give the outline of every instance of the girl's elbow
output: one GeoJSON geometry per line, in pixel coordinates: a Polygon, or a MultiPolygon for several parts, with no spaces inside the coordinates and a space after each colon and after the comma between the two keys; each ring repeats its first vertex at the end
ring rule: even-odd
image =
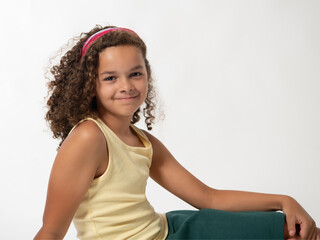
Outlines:
{"type": "Polygon", "coordinates": [[[216,193],[217,190],[209,187],[207,188],[206,188],[202,196],[199,201],[201,204],[198,206],[196,207],[199,209],[209,208],[214,209],[215,207],[214,200],[216,193]]]}
{"type": "Polygon", "coordinates": [[[208,203],[210,207],[208,208],[214,209],[218,208],[216,206],[217,193],[218,195],[219,190],[211,188],[207,191],[209,191],[208,198],[209,203],[208,203]]]}

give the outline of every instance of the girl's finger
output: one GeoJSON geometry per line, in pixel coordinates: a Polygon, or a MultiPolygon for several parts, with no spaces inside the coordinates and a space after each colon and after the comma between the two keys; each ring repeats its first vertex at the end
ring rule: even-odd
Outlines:
{"type": "Polygon", "coordinates": [[[314,232],[314,237],[311,239],[318,240],[320,239],[319,230],[316,226],[314,232]]]}
{"type": "Polygon", "coordinates": [[[300,225],[301,229],[299,235],[302,239],[310,239],[311,235],[313,231],[313,225],[311,224],[306,224],[306,222],[302,222],[300,225]]]}
{"type": "Polygon", "coordinates": [[[306,232],[306,236],[307,235],[305,238],[301,236],[303,239],[310,239],[315,240],[314,236],[313,238],[314,234],[316,234],[316,227],[312,225],[308,230],[308,232],[306,232]]]}
{"type": "Polygon", "coordinates": [[[310,239],[312,240],[316,240],[317,236],[317,229],[315,228],[310,236],[310,239]]]}
{"type": "Polygon", "coordinates": [[[315,222],[314,221],[311,227],[310,233],[308,237],[309,238],[313,240],[316,240],[317,232],[317,230],[315,222]]]}
{"type": "Polygon", "coordinates": [[[294,237],[296,233],[295,223],[295,219],[291,217],[287,217],[286,219],[287,223],[288,233],[289,233],[289,237],[294,237]]]}

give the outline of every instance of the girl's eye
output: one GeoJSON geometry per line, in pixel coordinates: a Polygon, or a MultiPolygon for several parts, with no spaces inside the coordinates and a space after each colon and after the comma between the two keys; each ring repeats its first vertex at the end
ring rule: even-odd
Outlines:
{"type": "Polygon", "coordinates": [[[133,77],[137,77],[142,75],[143,74],[139,72],[135,72],[130,75],[133,77]]]}
{"type": "Polygon", "coordinates": [[[111,76],[107,77],[103,80],[107,81],[111,81],[115,79],[115,77],[114,76],[111,76]]]}

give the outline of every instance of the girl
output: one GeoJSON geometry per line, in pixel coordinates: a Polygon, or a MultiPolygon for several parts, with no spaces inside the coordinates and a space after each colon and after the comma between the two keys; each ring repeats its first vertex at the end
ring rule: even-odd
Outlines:
{"type": "Polygon", "coordinates": [[[104,27],[97,26],[88,33],[83,34],[75,46],[62,57],[60,63],[50,69],[54,79],[49,84],[50,97],[47,103],[49,108],[46,117],[55,138],[61,138],[61,143],[52,170],[49,182],[46,205],[43,218],[43,226],[34,239],[63,239],[72,220],[77,230],[79,239],[87,240],[101,239],[249,239],[288,238],[320,239],[319,230],[310,216],[294,199],[288,196],[211,189],[196,178],[180,165],[161,142],[149,133],[138,129],[134,124],[140,120],[140,107],[144,103],[143,114],[148,130],[152,129],[154,105],[153,101],[154,95],[150,66],[146,56],[146,46],[139,36],[132,30],[110,26],[104,27]],[[145,194],[146,181],[149,175],[159,184],[177,196],[200,210],[196,211],[175,211],[164,214],[157,214],[147,200],[145,194]],[[284,213],[272,212],[279,209],[284,213]]]}

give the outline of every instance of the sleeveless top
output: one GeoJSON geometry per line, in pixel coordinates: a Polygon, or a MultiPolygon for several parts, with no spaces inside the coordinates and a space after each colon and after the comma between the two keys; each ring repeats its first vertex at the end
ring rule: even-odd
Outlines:
{"type": "Polygon", "coordinates": [[[168,230],[167,220],[165,214],[160,214],[156,213],[148,201],[145,195],[146,186],[152,159],[152,145],[144,133],[132,124],[131,126],[141,140],[145,147],[134,147],[126,144],[100,119],[86,118],[78,123],[70,132],[79,124],[84,121],[89,120],[95,122],[105,136],[108,149],[109,161],[106,171],[99,177],[93,180],[91,185],[79,206],[73,218],[73,222],[77,231],[77,237],[82,240],[121,239],[151,239],[162,240],[166,238],[168,230]]]}

